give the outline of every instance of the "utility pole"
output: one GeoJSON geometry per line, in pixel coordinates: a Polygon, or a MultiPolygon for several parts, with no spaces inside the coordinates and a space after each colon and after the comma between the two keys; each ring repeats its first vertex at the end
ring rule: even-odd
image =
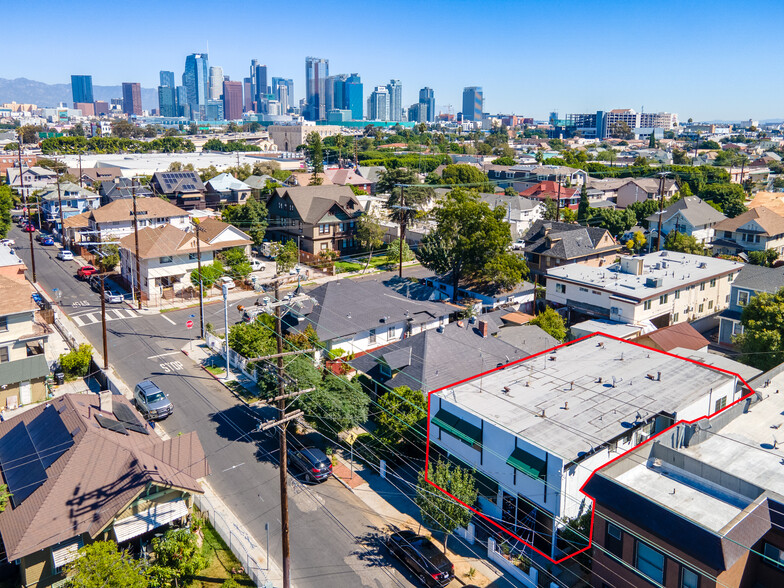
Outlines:
{"type": "Polygon", "coordinates": [[[664,202],[664,188],[665,176],[667,172],[660,173],[659,194],[659,214],[657,236],[656,250],[659,251],[661,250],[661,240],[662,226],[664,202]]]}
{"type": "MultiPolygon", "coordinates": [[[[24,210],[27,220],[25,228],[28,229],[31,222],[27,200],[27,198],[24,187],[23,170],[23,164],[21,146],[23,136],[20,131],[19,136],[18,145],[20,177],[20,190],[23,196],[25,211],[24,210]]],[[[33,231],[28,231],[30,243],[31,265],[32,279],[33,283],[37,282],[34,249],[33,231]]]]}
{"type": "Polygon", "coordinates": [[[195,226],[196,236],[197,259],[197,263],[199,283],[199,294],[200,326],[200,338],[205,339],[204,320],[203,291],[203,281],[201,259],[200,243],[199,234],[200,228],[198,219],[193,218],[193,221],[195,226]]]}
{"type": "Polygon", "coordinates": [[[556,215],[556,222],[560,221],[561,194],[561,176],[559,175],[557,176],[558,182],[557,200],[556,215]]]}
{"type": "MultiPolygon", "coordinates": [[[[280,485],[281,517],[282,558],[283,588],[290,588],[290,558],[289,535],[289,521],[287,487],[287,430],[286,422],[279,424],[280,485]]],[[[275,324],[278,358],[277,357],[278,396],[285,396],[283,377],[284,366],[283,349],[283,340],[281,318],[281,307],[278,303],[275,310],[276,319],[275,324]]],[[[283,397],[278,402],[279,419],[284,419],[286,401],[283,397]]],[[[279,282],[275,281],[275,299],[277,303],[280,299],[280,293],[279,282]]]]}
{"type": "Polygon", "coordinates": [[[108,345],[106,325],[105,293],[105,274],[100,277],[101,289],[100,291],[101,299],[102,334],[103,338],[103,350],[104,370],[109,370],[108,351],[108,345]]]}
{"type": "Polygon", "coordinates": [[[135,238],[135,260],[136,274],[137,298],[138,310],[142,310],[142,294],[140,270],[139,248],[138,229],[137,206],[137,201],[135,189],[135,178],[132,177],[132,190],[133,212],[134,240],[135,238]]]}
{"type": "Polygon", "coordinates": [[[405,238],[405,230],[406,228],[405,223],[406,217],[404,197],[404,186],[400,185],[401,194],[400,195],[400,230],[399,253],[399,277],[402,278],[403,266],[403,254],[405,238]]]}
{"type": "Polygon", "coordinates": [[[81,152],[78,154],[79,168],[79,182],[80,188],[83,187],[82,171],[82,167],[81,152]]]}
{"type": "Polygon", "coordinates": [[[59,209],[60,224],[61,240],[61,245],[64,250],[66,246],[64,229],[64,217],[62,205],[61,193],[60,178],[58,173],[57,184],[58,201],[59,209]]]}
{"type": "Polygon", "coordinates": [[[230,355],[229,338],[228,315],[228,287],[226,284],[222,284],[222,293],[224,304],[224,336],[226,359],[226,382],[230,377],[230,355]]]}

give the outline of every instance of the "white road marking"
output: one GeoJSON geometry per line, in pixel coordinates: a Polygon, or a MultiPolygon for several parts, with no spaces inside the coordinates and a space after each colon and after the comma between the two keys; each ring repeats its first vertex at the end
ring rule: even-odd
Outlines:
{"type": "Polygon", "coordinates": [[[168,362],[159,364],[161,368],[164,372],[170,373],[174,371],[181,371],[184,369],[184,365],[178,361],[168,362]]]}
{"type": "Polygon", "coordinates": [[[178,355],[182,352],[180,351],[176,351],[172,352],[164,353],[148,357],[147,359],[157,359],[157,358],[169,356],[174,355],[178,355]]]}
{"type": "MultiPolygon", "coordinates": [[[[96,310],[97,311],[93,311],[70,316],[71,320],[79,327],[101,322],[101,312],[96,310]]],[[[106,310],[106,321],[123,320],[137,318],[142,315],[128,309],[116,309],[112,308],[106,310]]]]}
{"type": "Polygon", "coordinates": [[[176,325],[176,323],[165,315],[166,314],[162,314],[161,317],[172,324],[172,325],[176,325]]]}

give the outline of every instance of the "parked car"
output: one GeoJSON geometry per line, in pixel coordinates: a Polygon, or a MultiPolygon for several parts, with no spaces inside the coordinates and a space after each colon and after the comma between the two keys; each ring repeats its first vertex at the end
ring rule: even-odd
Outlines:
{"type": "Polygon", "coordinates": [[[87,279],[98,271],[94,266],[90,265],[86,265],[79,268],[77,272],[77,276],[81,279],[85,280],[87,279]]]}
{"type": "Polygon", "coordinates": [[[96,292],[100,292],[101,288],[102,277],[97,273],[90,276],[88,282],[92,290],[96,292]]]}
{"type": "Polygon", "coordinates": [[[231,289],[235,288],[235,284],[232,278],[227,276],[224,276],[219,279],[218,285],[221,289],[224,285],[228,288],[226,289],[231,289]]]}
{"type": "Polygon", "coordinates": [[[137,384],[134,390],[133,400],[135,405],[145,418],[149,420],[157,420],[165,418],[173,413],[173,406],[167,395],[163,393],[157,385],[152,380],[144,380],[137,384]]]}
{"type": "Polygon", "coordinates": [[[433,588],[442,588],[451,582],[454,577],[454,566],[441,550],[426,537],[418,535],[409,529],[391,534],[387,539],[387,545],[390,553],[396,557],[405,565],[427,586],[433,588]]]}
{"type": "Polygon", "coordinates": [[[0,240],[0,244],[2,244],[12,247],[15,245],[15,241],[13,239],[9,239],[8,238],[0,240]]]}
{"type": "Polygon", "coordinates": [[[29,224],[24,225],[23,230],[24,231],[30,233],[32,233],[36,231],[36,229],[34,225],[27,223],[29,224]]]}
{"type": "Polygon", "coordinates": [[[19,214],[13,214],[11,218],[13,223],[17,223],[21,221],[23,217],[23,215],[19,214]]]}
{"type": "Polygon", "coordinates": [[[54,245],[54,241],[52,237],[50,236],[44,236],[40,241],[41,245],[46,246],[52,246],[54,245]]]}
{"type": "Polygon", "coordinates": [[[67,261],[75,259],[74,258],[74,256],[72,252],[68,250],[64,249],[63,249],[58,252],[57,257],[59,259],[63,261],[67,261]]]}
{"type": "Polygon", "coordinates": [[[104,298],[106,302],[111,303],[120,303],[124,302],[124,296],[118,293],[116,293],[111,290],[104,290],[104,298]]]}
{"type": "Polygon", "coordinates": [[[251,264],[252,271],[263,271],[266,269],[266,265],[261,261],[257,259],[253,258],[250,261],[250,266],[251,264]]]}
{"type": "Polygon", "coordinates": [[[321,482],[327,479],[332,473],[332,465],[330,460],[320,449],[309,447],[297,449],[289,448],[288,453],[291,464],[305,473],[307,479],[313,482],[321,482]]]}

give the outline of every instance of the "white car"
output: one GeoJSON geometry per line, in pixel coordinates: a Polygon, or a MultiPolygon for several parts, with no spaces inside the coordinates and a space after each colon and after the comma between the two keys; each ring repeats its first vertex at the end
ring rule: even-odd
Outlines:
{"type": "Polygon", "coordinates": [[[73,260],[74,256],[72,252],[68,250],[64,249],[63,249],[58,252],[57,257],[59,259],[63,261],[73,260]]]}
{"type": "Polygon", "coordinates": [[[105,301],[109,303],[122,303],[124,300],[124,296],[120,294],[114,292],[110,290],[105,290],[104,295],[105,301]]]}
{"type": "Polygon", "coordinates": [[[250,260],[250,264],[252,269],[252,271],[263,271],[266,269],[266,265],[261,261],[255,258],[250,260]]]}
{"type": "Polygon", "coordinates": [[[222,288],[225,285],[227,289],[231,289],[235,288],[235,284],[232,278],[227,276],[223,276],[225,277],[221,277],[218,285],[222,288]]]}

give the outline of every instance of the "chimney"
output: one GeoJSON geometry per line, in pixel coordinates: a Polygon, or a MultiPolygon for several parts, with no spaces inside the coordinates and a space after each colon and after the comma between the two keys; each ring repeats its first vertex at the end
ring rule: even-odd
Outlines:
{"type": "Polygon", "coordinates": [[[99,393],[99,411],[108,413],[112,414],[113,411],[112,406],[112,392],[109,390],[105,390],[100,392],[99,393]]]}
{"type": "Polygon", "coordinates": [[[486,321],[478,321],[478,326],[480,333],[483,338],[487,338],[489,329],[488,324],[486,321]]]}

